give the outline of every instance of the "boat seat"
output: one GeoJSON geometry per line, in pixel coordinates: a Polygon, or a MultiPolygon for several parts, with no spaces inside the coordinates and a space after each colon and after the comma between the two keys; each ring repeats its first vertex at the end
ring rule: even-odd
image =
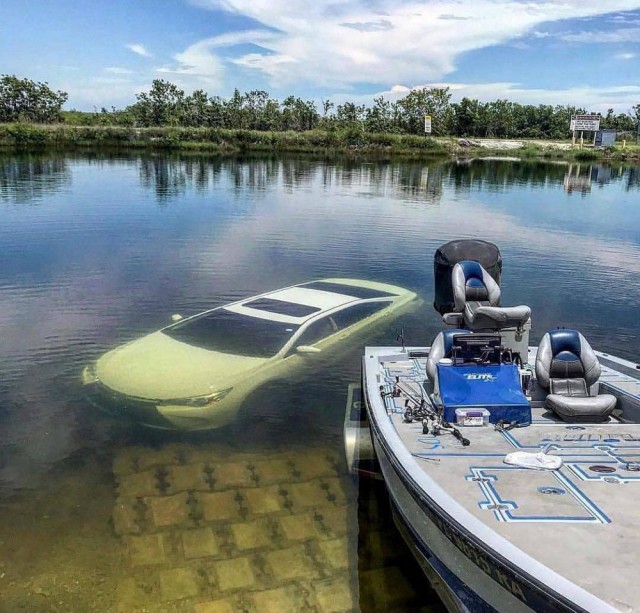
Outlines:
{"type": "Polygon", "coordinates": [[[545,408],[553,412],[565,422],[582,422],[597,423],[606,421],[616,405],[616,397],[610,394],[601,394],[591,395],[590,391],[600,377],[601,369],[597,356],[582,334],[577,331],[568,329],[558,329],[545,333],[538,348],[535,366],[537,382],[549,392],[545,399],[545,408]]]}
{"type": "Polygon", "coordinates": [[[453,337],[458,334],[471,334],[471,331],[466,329],[448,329],[439,333],[434,340],[429,351],[426,366],[427,377],[432,384],[435,380],[438,362],[443,358],[450,358],[453,345],[453,337]]]}
{"type": "Polygon", "coordinates": [[[485,330],[497,331],[507,328],[522,328],[531,317],[531,308],[525,305],[510,307],[500,307],[500,287],[487,271],[477,261],[467,260],[462,260],[455,265],[452,272],[452,284],[454,297],[455,311],[461,314],[463,323],[468,329],[476,331],[485,330]]]}

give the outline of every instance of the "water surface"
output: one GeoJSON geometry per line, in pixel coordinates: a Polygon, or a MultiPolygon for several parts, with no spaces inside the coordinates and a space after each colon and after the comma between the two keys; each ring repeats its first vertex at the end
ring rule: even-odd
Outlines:
{"type": "MultiPolygon", "coordinates": [[[[400,326],[409,344],[429,343],[441,326],[433,308],[433,252],[451,238],[478,237],[498,243],[503,255],[503,304],[529,304],[533,312],[532,343],[556,325],[579,328],[596,348],[636,361],[639,357],[637,306],[640,302],[640,169],[636,167],[497,161],[445,162],[369,162],[299,158],[236,159],[199,156],[20,156],[0,157],[0,527],[0,606],[13,610],[117,610],[117,606],[147,606],[123,582],[132,569],[126,553],[131,533],[119,531],[113,512],[123,495],[115,466],[129,453],[144,454],[144,450],[178,449],[173,461],[184,464],[193,450],[241,458],[257,453],[267,457],[313,449],[338,462],[347,384],[358,380],[360,346],[348,347],[305,381],[282,385],[265,396],[258,419],[242,425],[232,440],[225,434],[176,435],[145,432],[97,413],[85,400],[79,376],[83,366],[111,348],[168,324],[173,313],[188,315],[244,297],[312,279],[339,276],[394,283],[419,293],[425,305],[372,333],[366,342],[393,344],[400,326]]],[[[402,580],[405,600],[392,606],[437,607],[432,593],[426,592],[391,524],[382,496],[356,488],[335,464],[356,531],[349,545],[349,574],[359,574],[360,607],[366,611],[376,599],[390,598],[402,580]],[[372,593],[371,584],[388,586],[372,593]]],[[[203,573],[198,594],[175,599],[177,610],[190,610],[203,598],[213,598],[222,581],[219,569],[210,582],[203,573]]],[[[322,598],[297,576],[286,583],[289,597],[322,598]]],[[[239,587],[228,592],[235,603],[257,607],[253,589],[239,587]]],[[[149,606],[162,607],[162,601],[149,586],[149,606]]],[[[267,571],[260,589],[271,589],[275,580],[267,571]]],[[[254,555],[268,565],[271,553],[265,550],[254,555]]],[[[322,573],[308,581],[328,580],[322,573]]]]}

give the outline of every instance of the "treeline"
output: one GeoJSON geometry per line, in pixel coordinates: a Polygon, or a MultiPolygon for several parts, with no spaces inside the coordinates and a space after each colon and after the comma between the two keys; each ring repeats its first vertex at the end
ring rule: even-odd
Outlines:
{"type": "MultiPolygon", "coordinates": [[[[106,108],[94,113],[60,110],[68,95],[64,92],[54,92],[46,85],[6,75],[0,78],[0,123],[21,121],[47,123],[62,121],[70,125],[93,125],[139,127],[207,128],[272,132],[317,130],[375,134],[424,134],[424,115],[431,115],[433,136],[560,139],[568,138],[571,115],[587,113],[585,109],[567,105],[525,105],[505,100],[497,100],[485,103],[476,99],[464,98],[459,102],[451,102],[450,88],[425,88],[413,90],[396,102],[375,97],[372,107],[349,102],[336,105],[328,100],[322,101],[322,108],[318,109],[314,101],[290,96],[281,101],[274,99],[265,91],[236,92],[228,99],[209,95],[201,89],[187,94],[174,84],[164,80],[154,80],[150,91],[136,94],[136,102],[124,109],[106,108]]],[[[640,119],[640,104],[636,104],[628,113],[615,113],[612,108],[602,117],[601,128],[611,128],[623,132],[634,132],[640,119]]]]}
{"type": "Polygon", "coordinates": [[[61,110],[68,97],[68,93],[61,91],[54,91],[45,83],[38,83],[28,79],[21,79],[11,75],[1,75],[0,80],[0,123],[22,122],[37,123],[54,123],[62,120],[61,110]]]}

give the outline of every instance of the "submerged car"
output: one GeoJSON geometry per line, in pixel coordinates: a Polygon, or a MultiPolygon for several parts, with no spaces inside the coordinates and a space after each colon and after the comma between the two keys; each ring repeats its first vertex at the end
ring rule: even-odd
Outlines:
{"type": "Polygon", "coordinates": [[[266,293],[212,309],[178,321],[160,330],[109,351],[83,371],[83,381],[89,388],[89,400],[95,405],[154,428],[193,430],[218,428],[232,420],[245,399],[254,391],[270,381],[287,377],[315,363],[315,357],[348,342],[346,338],[392,314],[398,314],[417,297],[415,293],[393,285],[356,279],[333,278],[305,283],[266,293]]]}

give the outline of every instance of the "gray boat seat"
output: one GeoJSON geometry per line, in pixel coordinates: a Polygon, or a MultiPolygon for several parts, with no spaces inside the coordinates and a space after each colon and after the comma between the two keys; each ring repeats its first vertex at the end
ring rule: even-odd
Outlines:
{"type": "Polygon", "coordinates": [[[445,358],[450,358],[451,356],[454,335],[461,334],[471,334],[471,330],[461,329],[448,329],[439,333],[434,340],[429,351],[426,366],[427,377],[432,384],[435,380],[437,369],[437,365],[440,359],[445,358]]]}
{"type": "Polygon", "coordinates": [[[568,329],[558,329],[546,333],[541,340],[536,357],[535,370],[538,383],[549,392],[545,400],[545,408],[553,412],[565,422],[583,422],[596,423],[606,421],[616,405],[616,397],[609,394],[590,395],[590,390],[600,377],[601,369],[597,356],[582,334],[577,331],[568,329]]]}
{"type": "Polygon", "coordinates": [[[462,314],[464,325],[471,330],[491,330],[496,331],[507,328],[522,328],[531,317],[531,308],[525,305],[510,307],[500,307],[500,287],[487,271],[477,261],[467,260],[462,260],[455,265],[452,272],[452,284],[454,297],[455,311],[462,314]]]}

